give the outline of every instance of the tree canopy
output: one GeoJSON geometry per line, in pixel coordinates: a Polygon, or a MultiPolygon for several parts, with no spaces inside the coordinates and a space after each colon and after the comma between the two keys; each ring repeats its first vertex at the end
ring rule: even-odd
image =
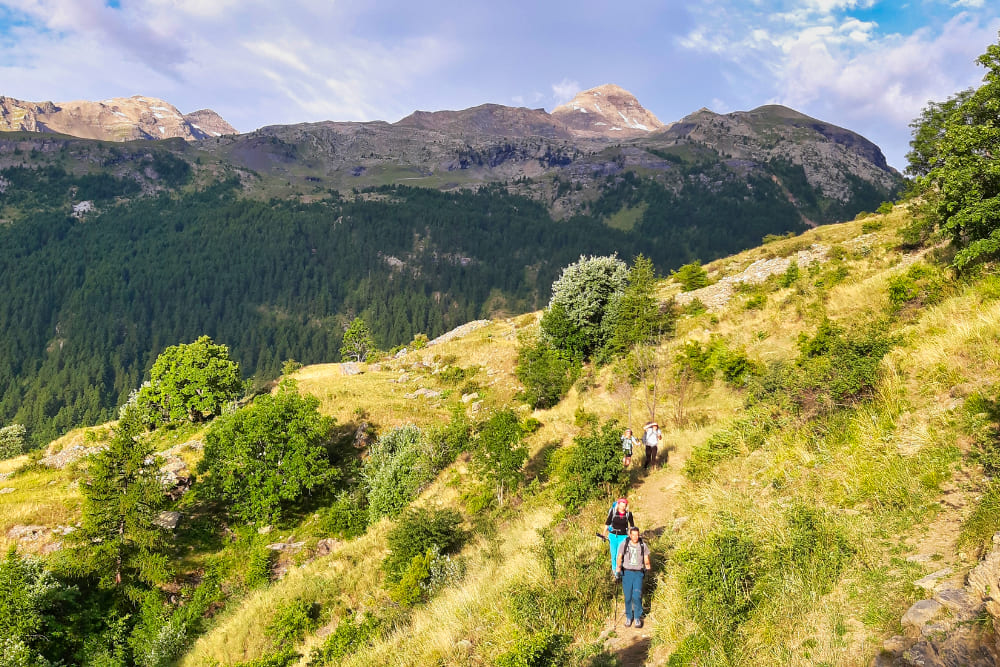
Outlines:
{"type": "Polygon", "coordinates": [[[963,92],[943,103],[929,105],[914,125],[912,150],[908,155],[910,172],[918,175],[918,182],[933,204],[932,215],[936,224],[961,248],[954,260],[956,267],[962,268],[978,261],[996,256],[1000,251],[1000,160],[996,150],[1000,143],[1000,44],[992,44],[977,60],[987,71],[981,86],[973,91],[963,92]]]}
{"type": "Polygon", "coordinates": [[[171,346],[158,356],[152,367],[150,382],[141,389],[138,396],[138,403],[143,413],[152,421],[177,421],[186,419],[192,422],[199,422],[221,413],[222,407],[242,394],[243,386],[239,365],[230,359],[228,346],[214,343],[210,337],[202,336],[192,343],[171,346]]]}

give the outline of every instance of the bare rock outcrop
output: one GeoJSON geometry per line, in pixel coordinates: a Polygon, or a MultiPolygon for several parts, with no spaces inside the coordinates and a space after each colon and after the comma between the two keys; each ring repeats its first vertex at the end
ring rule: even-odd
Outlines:
{"type": "Polygon", "coordinates": [[[873,667],[950,667],[954,666],[985,667],[1000,664],[1000,648],[994,626],[1000,613],[1000,603],[991,596],[1000,587],[1000,532],[993,537],[993,550],[969,573],[964,587],[958,588],[948,582],[940,583],[936,581],[951,573],[943,569],[913,583],[932,593],[931,597],[914,603],[900,621],[906,630],[906,635],[892,637],[884,643],[882,653],[872,661],[873,667]],[[985,613],[992,618],[993,623],[979,623],[985,613]]]}
{"type": "Polygon", "coordinates": [[[643,107],[631,93],[613,84],[607,84],[578,93],[570,102],[554,108],[552,117],[559,119],[571,129],[575,135],[582,136],[611,137],[619,138],[641,136],[664,127],[663,123],[654,115],[643,107]]]}

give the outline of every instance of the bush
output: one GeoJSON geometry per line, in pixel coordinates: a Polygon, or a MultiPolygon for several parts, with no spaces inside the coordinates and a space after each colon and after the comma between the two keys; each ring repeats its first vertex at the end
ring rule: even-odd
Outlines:
{"type": "Polygon", "coordinates": [[[682,287],[682,291],[686,292],[705,287],[709,284],[707,271],[704,269],[699,261],[694,261],[679,268],[672,274],[672,278],[678,282],[682,287]]]}
{"type": "Polygon", "coordinates": [[[522,338],[517,354],[517,365],[513,372],[524,387],[523,398],[534,408],[550,408],[559,403],[573,385],[580,373],[580,359],[567,352],[557,349],[541,338],[533,340],[522,338]]]}
{"type": "Polygon", "coordinates": [[[792,286],[799,280],[801,273],[798,264],[796,260],[792,260],[784,273],[780,277],[779,283],[784,289],[792,286]]]}
{"type": "Polygon", "coordinates": [[[796,400],[801,407],[829,410],[834,405],[857,400],[870,394],[878,380],[882,359],[897,341],[886,333],[884,325],[878,323],[857,329],[849,334],[828,319],[823,319],[813,338],[801,333],[798,342],[800,353],[796,363],[801,373],[791,381],[797,386],[792,388],[796,400]]]}
{"type": "Polygon", "coordinates": [[[380,623],[378,618],[365,614],[359,623],[352,614],[348,613],[339,623],[333,633],[329,635],[321,646],[313,650],[309,657],[308,667],[320,667],[339,664],[342,659],[354,653],[359,649],[374,642],[378,634],[380,623]]]}
{"type": "Polygon", "coordinates": [[[939,271],[926,264],[920,263],[911,266],[905,273],[893,276],[889,281],[888,292],[890,307],[893,311],[898,311],[907,306],[919,306],[932,305],[941,301],[945,290],[945,280],[939,271]]]}
{"type": "Polygon", "coordinates": [[[691,616],[703,629],[718,637],[730,635],[745,621],[761,601],[757,574],[761,564],[761,554],[758,546],[733,527],[729,526],[676,557],[681,569],[680,577],[681,593],[691,616]]]}
{"type": "Polygon", "coordinates": [[[389,583],[394,584],[399,582],[415,557],[424,557],[428,552],[436,549],[438,554],[451,554],[461,548],[468,536],[461,527],[462,517],[456,510],[442,509],[413,508],[404,513],[395,527],[389,531],[387,537],[390,553],[382,564],[389,583]]]}
{"type": "Polygon", "coordinates": [[[368,525],[368,511],[366,506],[367,498],[357,493],[341,493],[331,505],[319,511],[319,519],[317,528],[322,534],[335,536],[341,539],[350,539],[364,534],[368,525]]]}
{"type": "Polygon", "coordinates": [[[609,497],[625,489],[629,480],[628,471],[623,467],[620,436],[621,430],[619,424],[612,419],[599,428],[594,424],[589,432],[575,437],[572,452],[566,466],[560,490],[560,499],[569,511],[577,510],[590,499],[601,496],[609,497]]]}
{"type": "Polygon", "coordinates": [[[305,635],[319,627],[321,606],[315,602],[298,598],[281,604],[276,610],[270,622],[266,627],[266,634],[273,641],[276,648],[281,649],[289,649],[301,642],[305,635]]]}
{"type": "Polygon", "coordinates": [[[846,535],[837,525],[835,520],[818,508],[797,504],[788,510],[786,517],[789,538],[786,546],[775,560],[779,563],[790,563],[817,595],[824,595],[830,592],[837,579],[854,552],[846,535]]]}
{"type": "Polygon", "coordinates": [[[373,523],[384,516],[393,517],[399,514],[406,506],[433,477],[429,464],[422,456],[422,431],[414,425],[408,424],[391,430],[381,436],[371,447],[363,471],[364,485],[367,491],[369,523],[373,523]]]}
{"type": "Polygon", "coordinates": [[[0,460],[13,458],[24,453],[26,442],[26,430],[24,426],[20,424],[12,424],[5,427],[0,428],[0,460]]]}
{"type": "Polygon", "coordinates": [[[472,463],[479,477],[493,488],[498,504],[502,506],[505,495],[516,489],[521,482],[523,475],[521,469],[527,457],[527,450],[522,443],[523,432],[517,416],[512,410],[508,409],[494,413],[483,424],[475,441],[472,463]]]}
{"type": "Polygon", "coordinates": [[[573,637],[549,631],[542,631],[524,635],[520,635],[515,642],[515,646],[497,658],[494,664],[498,667],[558,667],[566,664],[569,657],[567,649],[573,637]]]}
{"type": "Polygon", "coordinates": [[[338,470],[331,466],[327,449],[332,440],[334,421],[318,413],[319,399],[299,395],[291,383],[283,383],[277,394],[258,396],[251,405],[221,417],[212,425],[207,434],[204,458],[198,470],[210,472],[207,485],[210,495],[230,501],[234,513],[249,522],[278,520],[282,513],[315,489],[322,489],[339,476],[338,470]]]}

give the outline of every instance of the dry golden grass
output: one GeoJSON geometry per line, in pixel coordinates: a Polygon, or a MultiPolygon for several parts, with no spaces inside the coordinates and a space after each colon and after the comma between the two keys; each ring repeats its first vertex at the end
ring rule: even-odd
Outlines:
{"type": "MultiPolygon", "coordinates": [[[[14,542],[8,538],[8,532],[15,526],[37,525],[52,528],[71,525],[78,521],[82,499],[78,487],[70,477],[62,471],[39,468],[16,476],[0,483],[0,488],[12,488],[16,491],[0,495],[0,549],[6,550],[14,542]]],[[[36,552],[48,544],[58,539],[49,535],[37,541],[19,543],[19,549],[36,552]]],[[[6,473],[14,469],[9,462],[5,462],[10,470],[2,470],[6,473]]],[[[19,457],[16,461],[24,462],[27,457],[19,457]]]]}

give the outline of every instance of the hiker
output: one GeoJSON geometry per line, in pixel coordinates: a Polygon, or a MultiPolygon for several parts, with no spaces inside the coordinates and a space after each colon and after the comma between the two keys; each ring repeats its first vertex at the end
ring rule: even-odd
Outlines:
{"type": "Polygon", "coordinates": [[[629,536],[619,547],[616,560],[617,564],[616,576],[620,578],[622,583],[626,620],[624,626],[629,627],[634,623],[636,628],[641,628],[643,624],[643,612],[641,598],[645,571],[651,569],[649,546],[642,540],[639,528],[632,526],[629,531],[629,536]]]}
{"type": "Polygon", "coordinates": [[[617,556],[620,544],[626,540],[629,528],[635,525],[632,513],[628,509],[628,499],[622,496],[615,503],[608,512],[605,528],[605,536],[609,544],[611,559],[611,569],[613,576],[617,570],[617,556]]]}
{"type": "Polygon", "coordinates": [[[621,440],[622,448],[624,453],[623,460],[624,467],[629,468],[634,448],[638,446],[638,440],[633,435],[632,428],[626,428],[621,440]]]}
{"type": "Polygon", "coordinates": [[[651,464],[655,468],[658,449],[659,444],[663,437],[662,432],[656,422],[649,422],[644,427],[644,434],[643,439],[645,446],[645,457],[643,463],[643,469],[647,470],[651,464]]]}

